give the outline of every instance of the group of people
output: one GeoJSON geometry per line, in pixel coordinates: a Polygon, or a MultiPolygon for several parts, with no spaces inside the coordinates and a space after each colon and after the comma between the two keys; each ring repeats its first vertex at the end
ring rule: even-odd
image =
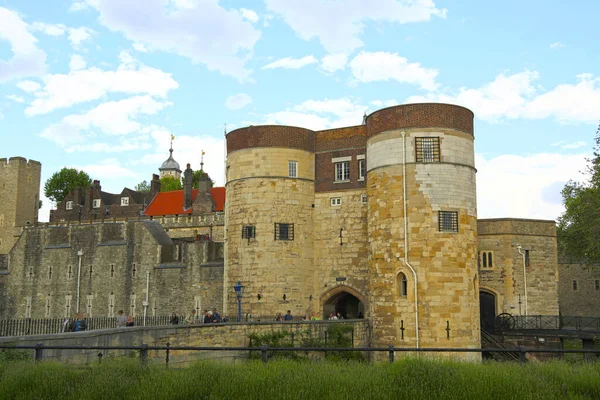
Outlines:
{"type": "Polygon", "coordinates": [[[289,322],[287,321],[292,321],[294,317],[293,316],[291,313],[291,310],[287,310],[287,313],[284,315],[281,314],[283,313],[278,313],[276,316],[276,321],[284,321],[289,322]]]}
{"type": "Polygon", "coordinates": [[[78,313],[72,318],[67,318],[63,323],[62,332],[78,332],[87,330],[88,326],[87,327],[87,322],[84,318],[83,313],[78,313]]]}
{"type": "Polygon", "coordinates": [[[119,310],[116,325],[117,328],[121,327],[134,326],[134,321],[132,316],[125,316],[123,310],[119,310]]]}
{"type": "Polygon", "coordinates": [[[177,325],[181,323],[191,325],[195,324],[208,323],[214,323],[227,322],[221,316],[215,308],[212,310],[204,310],[202,316],[198,315],[197,310],[193,308],[190,313],[182,320],[180,318],[176,313],[173,313],[169,322],[173,325],[177,325]]]}

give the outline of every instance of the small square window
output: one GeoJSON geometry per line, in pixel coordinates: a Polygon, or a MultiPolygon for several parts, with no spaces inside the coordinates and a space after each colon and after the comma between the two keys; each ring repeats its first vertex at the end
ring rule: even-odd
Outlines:
{"type": "Polygon", "coordinates": [[[288,164],[288,176],[293,178],[297,178],[297,170],[298,162],[296,161],[289,161],[288,164]]]}
{"type": "Polygon", "coordinates": [[[330,200],[331,206],[340,206],[342,203],[342,199],[338,197],[336,198],[331,198],[330,200]]]}
{"type": "Polygon", "coordinates": [[[255,226],[251,225],[244,225],[242,228],[242,238],[244,239],[248,239],[255,238],[255,234],[256,234],[255,230],[255,226]]]}
{"type": "Polygon", "coordinates": [[[101,204],[101,199],[94,199],[93,202],[93,208],[100,208],[101,204]]]}
{"type": "Polygon", "coordinates": [[[573,291],[577,291],[578,286],[577,284],[577,280],[573,280],[572,283],[572,285],[573,291]]]}
{"type": "Polygon", "coordinates": [[[350,180],[350,162],[348,161],[342,161],[344,162],[339,162],[335,163],[335,182],[345,182],[350,180]]]}
{"type": "Polygon", "coordinates": [[[458,232],[458,212],[448,211],[438,211],[438,226],[440,232],[458,232]]]}
{"type": "Polygon", "coordinates": [[[362,194],[361,197],[361,203],[363,204],[367,204],[368,202],[368,196],[366,194],[362,194]]]}
{"type": "Polygon", "coordinates": [[[294,224],[282,223],[275,223],[275,233],[274,231],[275,240],[294,240],[294,224]]]}
{"type": "Polygon", "coordinates": [[[129,197],[121,197],[121,206],[128,206],[129,204],[129,197]]]}
{"type": "Polygon", "coordinates": [[[362,159],[358,161],[359,163],[359,176],[358,180],[362,182],[365,178],[365,161],[366,160],[362,159]]]}
{"type": "Polygon", "coordinates": [[[416,157],[416,161],[425,163],[440,162],[440,146],[439,137],[416,137],[415,140],[416,157]]]}
{"type": "Polygon", "coordinates": [[[67,201],[66,204],[66,210],[72,210],[73,208],[73,201],[67,201]]]}

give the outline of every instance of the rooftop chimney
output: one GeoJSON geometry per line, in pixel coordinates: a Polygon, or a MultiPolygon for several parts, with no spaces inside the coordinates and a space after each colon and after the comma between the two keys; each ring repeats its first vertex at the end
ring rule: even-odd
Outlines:
{"type": "Polygon", "coordinates": [[[156,194],[160,192],[161,186],[159,175],[153,173],[152,178],[150,185],[150,199],[152,199],[156,194]]]}
{"type": "Polygon", "coordinates": [[[190,164],[188,163],[184,172],[184,210],[190,209],[192,205],[192,180],[193,172],[190,167],[190,164]]]}

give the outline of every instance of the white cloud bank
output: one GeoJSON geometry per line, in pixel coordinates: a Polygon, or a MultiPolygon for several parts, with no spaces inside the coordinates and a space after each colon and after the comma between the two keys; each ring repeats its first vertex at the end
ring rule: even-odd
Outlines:
{"type": "Polygon", "coordinates": [[[239,110],[252,103],[252,98],[248,94],[244,93],[240,93],[235,95],[229,96],[226,100],[225,105],[228,109],[235,110],[239,110]]]}
{"type": "Polygon", "coordinates": [[[299,69],[305,66],[312,64],[317,63],[317,59],[312,55],[309,55],[304,57],[296,59],[289,57],[281,58],[260,68],[263,69],[274,69],[278,68],[287,69],[299,69]]]}

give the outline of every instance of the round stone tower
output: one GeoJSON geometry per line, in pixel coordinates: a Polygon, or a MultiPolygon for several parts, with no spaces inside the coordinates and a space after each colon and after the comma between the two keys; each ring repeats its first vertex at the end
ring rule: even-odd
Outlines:
{"type": "MultiPolygon", "coordinates": [[[[477,281],[477,224],[474,152],[473,112],[463,107],[437,103],[433,104],[413,104],[391,107],[374,112],[366,119],[368,139],[367,147],[368,236],[370,241],[369,278],[370,315],[373,322],[372,346],[423,347],[459,347],[476,348],[480,346],[479,307],[477,281]]],[[[458,357],[477,359],[479,354],[463,354],[458,357]]]]}
{"type": "Polygon", "coordinates": [[[296,315],[305,313],[314,278],[313,255],[313,215],[314,193],[314,150],[315,132],[306,129],[286,126],[252,126],[232,131],[226,135],[227,149],[226,189],[227,193],[225,247],[224,312],[230,315],[237,315],[237,302],[233,287],[239,280],[245,287],[242,306],[242,314],[274,316],[274,309],[284,313],[289,309],[296,315]]]}

